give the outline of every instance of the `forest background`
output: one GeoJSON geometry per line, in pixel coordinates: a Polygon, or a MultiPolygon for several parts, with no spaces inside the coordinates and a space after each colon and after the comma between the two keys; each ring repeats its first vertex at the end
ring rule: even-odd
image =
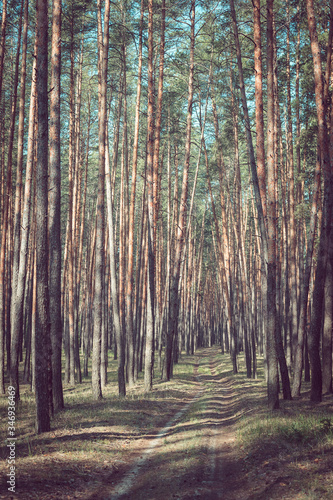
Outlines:
{"type": "Polygon", "coordinates": [[[19,367],[25,382],[31,382],[36,398],[36,433],[49,431],[52,413],[64,407],[63,384],[76,385],[87,375],[90,357],[92,365],[92,398],[99,400],[106,385],[108,352],[111,348],[118,362],[118,390],[123,397],[143,369],[146,392],[152,390],[154,359],[158,362],[164,380],[170,380],[182,349],[192,355],[196,348],[220,344],[222,352],[230,352],[234,374],[238,370],[237,356],[245,356],[247,376],[256,378],[257,355],[264,355],[269,408],[279,408],[279,386],[286,400],[300,395],[302,375],[311,382],[311,400],[317,402],[332,389],[332,218],[331,59],[333,30],[332,7],[327,2],[299,1],[236,2],[137,2],[52,1],[3,1],[0,50],[1,140],[0,171],[1,254],[0,265],[0,390],[5,395],[7,382],[14,389],[17,402],[20,396],[19,367]],[[62,379],[62,354],[66,363],[62,379]]]}

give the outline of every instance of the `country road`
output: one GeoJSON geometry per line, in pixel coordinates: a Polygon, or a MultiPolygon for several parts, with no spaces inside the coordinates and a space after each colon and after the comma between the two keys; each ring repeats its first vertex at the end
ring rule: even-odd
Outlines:
{"type": "Polygon", "coordinates": [[[208,499],[233,499],[246,498],[239,496],[241,490],[246,491],[242,469],[243,465],[235,445],[235,432],[234,425],[239,409],[232,381],[218,374],[214,362],[214,349],[207,349],[199,353],[193,370],[197,381],[197,390],[190,400],[185,402],[164,427],[155,433],[155,437],[140,441],[141,451],[119,480],[110,486],[104,485],[105,491],[99,490],[99,498],[104,500],[133,499],[151,500],[176,498],[181,499],[201,498],[208,499]]]}

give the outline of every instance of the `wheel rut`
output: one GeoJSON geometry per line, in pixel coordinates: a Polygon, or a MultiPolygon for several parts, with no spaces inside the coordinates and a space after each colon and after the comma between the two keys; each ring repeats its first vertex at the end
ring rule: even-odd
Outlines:
{"type": "Polygon", "coordinates": [[[198,389],[191,399],[185,402],[182,406],[148,444],[143,441],[144,448],[119,481],[115,485],[106,484],[95,498],[106,500],[136,499],[155,500],[176,498],[189,500],[193,498],[233,500],[237,498],[237,489],[245,480],[235,441],[235,412],[237,412],[237,400],[231,379],[221,377],[216,368],[215,358],[218,351],[211,348],[199,352],[194,368],[194,374],[198,382],[198,389]]]}

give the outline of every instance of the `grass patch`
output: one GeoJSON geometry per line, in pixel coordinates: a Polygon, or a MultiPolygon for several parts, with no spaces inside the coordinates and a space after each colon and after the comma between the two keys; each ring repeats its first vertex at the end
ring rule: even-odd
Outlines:
{"type": "MultiPolygon", "coordinates": [[[[237,424],[237,441],[243,451],[246,468],[249,479],[258,485],[251,498],[259,500],[287,498],[285,499],[328,499],[333,497],[332,467],[333,451],[333,422],[332,415],[333,405],[332,396],[324,396],[322,404],[314,404],[309,401],[309,384],[304,383],[301,397],[293,401],[285,401],[280,398],[280,409],[273,412],[268,410],[266,404],[266,385],[264,379],[253,381],[248,386],[248,381],[243,378],[242,369],[240,374],[234,377],[239,396],[243,401],[243,413],[237,424]],[[247,396],[243,393],[246,387],[247,396]]],[[[261,362],[260,370],[264,369],[261,362]]]]}

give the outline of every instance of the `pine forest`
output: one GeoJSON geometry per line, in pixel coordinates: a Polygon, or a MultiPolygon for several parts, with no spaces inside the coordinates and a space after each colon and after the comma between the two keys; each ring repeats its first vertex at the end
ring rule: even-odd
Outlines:
{"type": "Polygon", "coordinates": [[[33,403],[33,436],[51,432],[54,420],[70,406],[65,396],[87,382],[83,396],[98,408],[113,387],[113,401],[129,402],[139,384],[146,399],[161,385],[172,388],[181,363],[200,353],[212,352],[230,364],[230,378],[244,374],[244,383],[262,383],[264,410],[273,415],[289,404],[332,405],[333,260],[333,61],[333,1],[305,0],[113,0],[1,0],[0,9],[0,392],[6,404],[9,392],[19,429],[20,409],[28,395],[33,403]]]}

